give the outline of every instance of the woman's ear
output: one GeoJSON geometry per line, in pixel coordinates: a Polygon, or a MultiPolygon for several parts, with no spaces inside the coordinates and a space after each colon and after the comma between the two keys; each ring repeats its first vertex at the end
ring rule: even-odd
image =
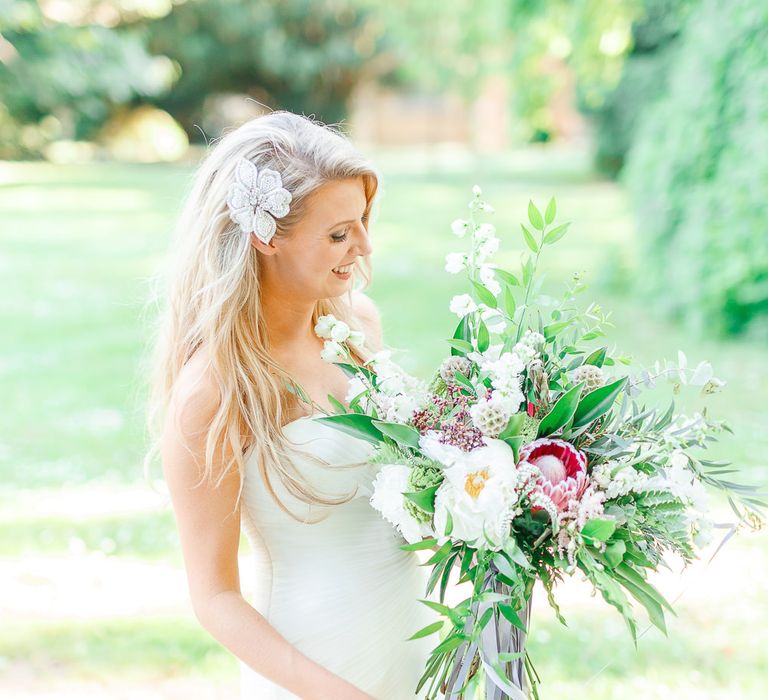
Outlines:
{"type": "Polygon", "coordinates": [[[261,253],[265,255],[273,255],[277,252],[277,248],[274,243],[274,238],[267,243],[265,243],[254,234],[256,233],[251,233],[251,244],[261,253]]]}

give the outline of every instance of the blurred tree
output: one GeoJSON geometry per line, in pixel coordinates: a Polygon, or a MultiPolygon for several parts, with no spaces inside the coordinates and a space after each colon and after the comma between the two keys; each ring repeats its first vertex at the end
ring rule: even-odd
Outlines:
{"type": "Polygon", "coordinates": [[[227,0],[187,0],[175,5],[172,12],[161,18],[142,22],[148,34],[148,46],[153,53],[169,57],[179,66],[180,78],[173,90],[153,100],[156,104],[174,115],[192,138],[199,139],[201,134],[195,134],[194,124],[200,120],[203,101],[209,93],[230,92],[250,94],[270,107],[311,113],[328,124],[345,118],[347,99],[357,83],[366,77],[373,77],[386,68],[386,59],[383,55],[382,33],[369,9],[348,0],[297,0],[238,2],[227,0]]]}
{"type": "Polygon", "coordinates": [[[743,333],[768,341],[768,111],[768,3],[751,0],[734,0],[726,6],[714,0],[705,0],[693,12],[681,36],[662,96],[641,114],[623,175],[636,206],[645,261],[637,290],[655,299],[659,311],[686,324],[691,330],[719,335],[743,333]]]}
{"type": "Polygon", "coordinates": [[[699,4],[699,0],[643,0],[642,13],[631,26],[631,47],[622,63],[621,77],[615,88],[605,83],[602,94],[592,86],[579,82],[579,108],[591,118],[595,126],[595,163],[598,170],[615,178],[621,169],[635,133],[638,118],[645,108],[664,92],[667,77],[673,65],[677,47],[684,25],[693,8],[699,4]]]}
{"type": "Polygon", "coordinates": [[[144,48],[142,38],[133,31],[117,30],[89,22],[87,17],[79,17],[84,24],[66,24],[45,15],[38,3],[30,0],[0,1],[0,157],[34,156],[49,140],[56,138],[85,139],[108,117],[115,106],[157,94],[166,89],[171,79],[171,67],[166,59],[151,57],[144,48]]]}

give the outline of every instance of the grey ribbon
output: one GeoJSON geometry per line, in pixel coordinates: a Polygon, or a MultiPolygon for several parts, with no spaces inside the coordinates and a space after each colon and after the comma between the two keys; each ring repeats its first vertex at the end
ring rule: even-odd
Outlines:
{"type": "MultiPolygon", "coordinates": [[[[525,652],[526,633],[519,629],[501,615],[496,625],[489,622],[481,632],[479,649],[477,643],[465,641],[458,647],[452,670],[446,683],[445,698],[458,698],[460,690],[467,681],[470,669],[477,653],[487,677],[485,692],[485,700],[528,700],[527,683],[525,672],[525,656],[501,664],[512,685],[499,675],[492,665],[500,653],[525,652]]],[[[479,619],[493,602],[474,602],[470,614],[465,624],[464,632],[469,635],[472,631],[475,619],[479,619]]],[[[508,594],[510,590],[508,586],[498,581],[493,581],[495,571],[490,567],[486,573],[481,591],[491,590],[503,594],[508,594]]],[[[520,618],[528,629],[530,619],[531,603],[530,598],[520,618]]]]}

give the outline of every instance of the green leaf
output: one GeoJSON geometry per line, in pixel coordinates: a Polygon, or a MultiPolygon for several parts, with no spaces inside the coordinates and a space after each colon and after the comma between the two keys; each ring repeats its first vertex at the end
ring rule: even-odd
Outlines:
{"type": "Polygon", "coordinates": [[[617,540],[608,544],[604,553],[605,560],[609,567],[614,568],[620,564],[626,551],[626,543],[622,540],[617,540]]]}
{"type": "Polygon", "coordinates": [[[490,337],[488,329],[485,323],[482,319],[479,319],[478,328],[477,346],[480,353],[485,352],[488,348],[490,344],[490,337]]]}
{"type": "Polygon", "coordinates": [[[554,219],[556,215],[556,201],[554,195],[550,200],[547,206],[545,213],[545,222],[547,225],[551,224],[554,219]]]}
{"type": "Polygon", "coordinates": [[[479,301],[485,304],[491,308],[497,308],[498,304],[496,299],[492,292],[482,284],[474,280],[470,279],[470,281],[473,286],[476,295],[479,301]]]}
{"type": "Polygon", "coordinates": [[[583,362],[584,365],[591,365],[601,367],[605,360],[607,349],[608,348],[604,346],[595,350],[586,357],[583,362]]]}
{"type": "Polygon", "coordinates": [[[598,388],[584,395],[581,399],[574,414],[573,427],[576,428],[589,424],[601,416],[609,410],[613,404],[617,396],[622,389],[627,380],[626,376],[607,385],[598,388]]]}
{"type": "Polygon", "coordinates": [[[511,286],[521,286],[520,282],[515,275],[505,270],[504,270],[495,267],[494,272],[495,276],[502,281],[511,286]]]}
{"type": "MultiPolygon", "coordinates": [[[[472,337],[469,322],[469,314],[460,320],[455,330],[453,337],[455,339],[463,340],[471,343],[472,337]]],[[[451,351],[451,355],[460,355],[462,352],[452,347],[451,351]]]]}
{"type": "Polygon", "coordinates": [[[438,653],[439,654],[445,653],[451,651],[461,645],[464,640],[460,636],[456,635],[457,636],[450,636],[432,650],[432,654],[438,653]]]}
{"type": "Polygon", "coordinates": [[[636,587],[644,590],[647,594],[653,598],[663,607],[673,614],[676,614],[671,604],[649,583],[644,579],[640,573],[626,563],[622,563],[615,568],[615,574],[620,577],[633,583],[636,587]]]}
{"type": "Polygon", "coordinates": [[[348,411],[347,407],[346,407],[331,394],[327,394],[327,398],[329,402],[337,412],[339,414],[346,414],[348,411]]]}
{"type": "Polygon", "coordinates": [[[453,348],[459,351],[459,354],[466,354],[472,351],[473,347],[470,342],[462,339],[451,338],[446,340],[449,344],[453,348]]]}
{"type": "Polygon", "coordinates": [[[452,547],[453,543],[448,539],[433,555],[425,564],[428,565],[433,565],[446,558],[452,547]]]}
{"type": "Polygon", "coordinates": [[[533,227],[539,230],[544,230],[544,221],[540,212],[532,200],[529,200],[528,209],[528,217],[530,222],[533,227]]]}
{"type": "Polygon", "coordinates": [[[553,433],[570,421],[576,410],[579,400],[581,390],[585,382],[580,382],[561,396],[549,412],[538,425],[537,438],[545,437],[553,433]]]}
{"type": "Polygon", "coordinates": [[[616,528],[616,521],[596,518],[586,522],[581,531],[581,535],[587,540],[606,542],[614,532],[616,528]]]}
{"type": "Polygon", "coordinates": [[[410,447],[419,448],[419,432],[411,426],[397,423],[386,422],[378,420],[373,420],[372,424],[378,428],[382,433],[399,444],[410,447]]]}
{"type": "MultiPolygon", "coordinates": [[[[453,518],[451,514],[450,510],[447,510],[446,517],[446,522],[444,534],[445,536],[449,536],[453,530],[453,518]]],[[[434,508],[429,512],[434,512],[434,508]]]]}
{"type": "Polygon", "coordinates": [[[535,239],[528,229],[521,223],[521,227],[524,239],[529,248],[535,253],[539,252],[538,251],[538,246],[535,239]]]}
{"type": "Polygon", "coordinates": [[[502,298],[505,312],[509,318],[513,318],[515,313],[516,308],[516,304],[515,300],[514,295],[510,287],[505,285],[503,289],[503,294],[502,298]]]}
{"type": "Polygon", "coordinates": [[[414,503],[420,508],[430,513],[434,513],[434,505],[435,495],[440,485],[439,484],[422,490],[411,492],[403,492],[403,496],[404,496],[414,503]]]}
{"type": "Polygon", "coordinates": [[[572,319],[568,319],[556,322],[543,326],[542,333],[547,341],[551,341],[558,333],[568,327],[572,323],[572,319]]]}
{"type": "Polygon", "coordinates": [[[516,611],[508,604],[500,603],[498,606],[499,610],[504,617],[517,628],[524,632],[528,631],[527,630],[523,622],[516,611]]]}
{"type": "Polygon", "coordinates": [[[430,538],[417,542],[400,546],[400,549],[407,551],[414,551],[418,550],[429,549],[437,545],[437,539],[433,538],[430,538]]]}
{"type": "Polygon", "coordinates": [[[378,444],[384,441],[384,437],[381,431],[377,427],[373,425],[374,418],[365,414],[348,413],[339,415],[318,417],[312,420],[323,423],[327,423],[343,432],[365,440],[374,444],[378,444]]]}
{"type": "Polygon", "coordinates": [[[545,245],[549,245],[553,244],[562,238],[567,231],[570,225],[570,222],[563,224],[558,226],[546,233],[541,244],[545,245]]]}
{"type": "Polygon", "coordinates": [[[528,559],[514,539],[509,539],[503,551],[511,558],[509,559],[526,569],[531,569],[532,566],[528,559]]]}
{"type": "Polygon", "coordinates": [[[620,583],[647,611],[651,622],[667,636],[666,624],[662,607],[655,599],[646,593],[646,591],[625,579],[621,579],[620,583]]]}
{"type": "Polygon", "coordinates": [[[475,388],[470,381],[462,372],[458,370],[454,370],[454,374],[455,380],[465,386],[473,392],[475,392],[475,388]]]}
{"type": "Polygon", "coordinates": [[[405,641],[412,640],[420,638],[425,637],[438,631],[441,630],[445,623],[444,621],[439,621],[426,626],[415,633],[405,641]]]}
{"type": "Polygon", "coordinates": [[[332,363],[338,366],[350,377],[355,377],[358,373],[362,372],[373,385],[376,386],[377,377],[373,371],[365,367],[342,362],[332,363]]]}

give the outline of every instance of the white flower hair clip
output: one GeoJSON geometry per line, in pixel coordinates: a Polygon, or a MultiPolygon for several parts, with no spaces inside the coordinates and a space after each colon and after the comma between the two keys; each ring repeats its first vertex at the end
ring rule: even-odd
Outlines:
{"type": "Polygon", "coordinates": [[[231,219],[238,224],[245,234],[254,232],[259,239],[266,243],[270,241],[276,230],[276,218],[281,218],[288,213],[292,195],[287,189],[283,188],[280,173],[272,169],[264,168],[259,171],[249,159],[241,157],[236,166],[235,179],[228,189],[227,200],[231,219]]]}

